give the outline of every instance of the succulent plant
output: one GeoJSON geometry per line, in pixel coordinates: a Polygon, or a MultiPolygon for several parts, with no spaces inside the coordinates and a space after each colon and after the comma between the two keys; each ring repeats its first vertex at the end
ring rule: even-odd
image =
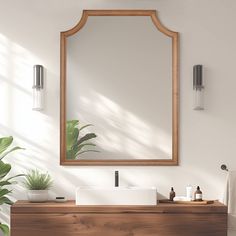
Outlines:
{"type": "Polygon", "coordinates": [[[29,190],[47,190],[51,187],[53,182],[51,176],[47,173],[42,173],[38,170],[37,169],[35,170],[30,170],[25,176],[25,181],[23,182],[25,187],[29,190]]]}

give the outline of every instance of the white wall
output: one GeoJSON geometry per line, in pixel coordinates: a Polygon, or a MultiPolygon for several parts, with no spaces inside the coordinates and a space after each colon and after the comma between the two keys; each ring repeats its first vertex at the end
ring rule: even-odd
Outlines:
{"type": "MultiPolygon", "coordinates": [[[[0,0],[0,135],[13,135],[16,143],[27,149],[7,158],[13,167],[12,174],[24,172],[28,169],[36,167],[50,172],[55,181],[52,191],[58,195],[64,195],[68,198],[74,198],[75,187],[79,185],[114,185],[114,169],[120,170],[121,184],[144,185],[153,185],[157,187],[160,194],[167,196],[172,185],[178,194],[184,194],[186,184],[201,185],[205,198],[216,199],[222,192],[226,173],[220,170],[220,165],[225,162],[231,170],[236,168],[235,148],[236,140],[236,109],[234,105],[236,97],[235,89],[236,35],[235,31],[236,13],[236,0],[150,0],[102,1],[90,0],[85,1],[71,0],[48,0],[43,1],[21,0],[0,0]],[[175,167],[67,167],[59,165],[59,73],[60,69],[59,60],[59,32],[71,28],[80,18],[82,9],[157,9],[161,20],[168,28],[180,32],[180,165],[175,167]],[[42,63],[47,70],[46,83],[46,109],[42,112],[32,112],[31,107],[32,65],[42,63]],[[199,63],[203,64],[205,68],[206,89],[205,104],[206,109],[202,111],[192,111],[192,66],[199,63]]],[[[25,190],[21,186],[16,186],[14,196],[18,199],[26,198],[25,190]]],[[[2,215],[4,221],[8,216],[2,215]]]]}

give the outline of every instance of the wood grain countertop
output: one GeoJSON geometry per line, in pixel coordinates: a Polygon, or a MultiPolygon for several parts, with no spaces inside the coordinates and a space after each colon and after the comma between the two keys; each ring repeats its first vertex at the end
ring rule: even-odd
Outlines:
{"type": "Polygon", "coordinates": [[[164,203],[159,203],[154,206],[128,206],[124,205],[120,206],[107,206],[101,205],[97,206],[81,206],[75,205],[75,200],[69,200],[63,203],[59,203],[51,201],[43,203],[32,203],[28,201],[21,200],[14,203],[11,207],[11,214],[18,213],[78,213],[108,213],[106,214],[115,213],[203,213],[207,214],[218,213],[227,214],[227,208],[228,207],[217,201],[211,204],[203,205],[176,204],[164,203]]]}

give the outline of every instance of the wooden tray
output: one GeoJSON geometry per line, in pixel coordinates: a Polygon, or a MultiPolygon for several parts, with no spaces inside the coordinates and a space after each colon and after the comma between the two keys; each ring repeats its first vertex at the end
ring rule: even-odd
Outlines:
{"type": "Polygon", "coordinates": [[[157,201],[160,203],[167,203],[178,204],[182,204],[197,205],[202,205],[213,204],[214,202],[214,200],[210,200],[196,201],[171,201],[168,199],[164,199],[157,201]]]}

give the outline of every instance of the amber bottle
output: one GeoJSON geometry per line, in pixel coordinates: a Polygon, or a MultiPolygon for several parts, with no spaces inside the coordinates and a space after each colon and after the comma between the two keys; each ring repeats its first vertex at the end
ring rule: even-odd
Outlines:
{"type": "Polygon", "coordinates": [[[199,186],[197,186],[197,189],[194,194],[194,200],[197,201],[202,201],[202,191],[201,191],[199,186]]]}

